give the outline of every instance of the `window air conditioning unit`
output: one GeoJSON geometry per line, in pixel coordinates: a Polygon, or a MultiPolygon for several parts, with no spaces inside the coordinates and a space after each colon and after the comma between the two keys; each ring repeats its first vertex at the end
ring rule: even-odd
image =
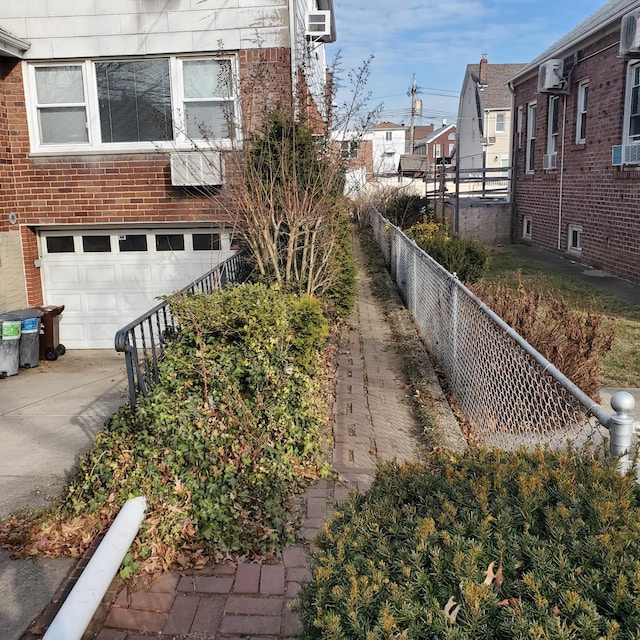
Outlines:
{"type": "Polygon", "coordinates": [[[619,52],[621,56],[630,57],[640,57],[640,10],[637,9],[632,12],[623,16],[621,23],[620,38],[619,52]]]}
{"type": "Polygon", "coordinates": [[[319,10],[310,12],[307,15],[306,34],[307,38],[315,40],[321,40],[331,35],[331,10],[319,10]]]}
{"type": "Polygon", "coordinates": [[[553,170],[557,169],[557,153],[553,153],[549,154],[543,154],[543,170],[553,170]]]}
{"type": "Polygon", "coordinates": [[[172,153],[170,158],[171,182],[172,186],[217,186],[223,184],[223,173],[222,160],[220,152],[203,152],[194,151],[190,152],[178,152],[172,153]]]}
{"type": "Polygon", "coordinates": [[[628,145],[617,145],[612,147],[612,166],[635,165],[640,165],[640,144],[632,144],[628,145]]]}
{"type": "Polygon", "coordinates": [[[559,91],[565,88],[566,82],[563,76],[563,68],[564,64],[562,59],[550,59],[540,65],[538,75],[538,92],[552,92],[559,91]]]}

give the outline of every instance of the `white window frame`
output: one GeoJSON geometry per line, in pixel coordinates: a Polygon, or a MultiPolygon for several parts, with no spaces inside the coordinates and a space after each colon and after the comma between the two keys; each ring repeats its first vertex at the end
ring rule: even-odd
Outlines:
{"type": "Polygon", "coordinates": [[[533,174],[535,167],[535,151],[536,129],[536,120],[537,102],[532,102],[527,105],[526,150],[525,154],[526,158],[525,166],[527,174],[533,174]]]}
{"type": "MultiPolygon", "coordinates": [[[[40,63],[23,61],[23,69],[25,81],[25,93],[31,150],[32,155],[77,155],[97,153],[147,153],[151,151],[189,150],[199,143],[207,148],[213,146],[218,149],[228,149],[241,138],[240,121],[240,105],[238,85],[239,67],[237,56],[233,55],[217,56],[201,56],[157,56],[169,60],[172,120],[173,118],[173,140],[164,141],[103,143],[100,139],[100,117],[96,76],[94,63],[121,59],[119,58],[75,60],[40,63]],[[234,104],[232,117],[235,125],[231,138],[218,139],[209,141],[187,139],[183,115],[184,94],[182,76],[182,60],[231,60],[232,76],[231,95],[226,98],[234,104]],[[85,96],[88,143],[70,143],[42,144],[41,141],[37,99],[35,69],[42,67],[61,67],[64,66],[80,66],[82,70],[83,86],[85,96]]],[[[126,58],[132,61],[145,58],[126,58]]]]}
{"type": "Polygon", "coordinates": [[[522,238],[530,240],[532,237],[532,219],[526,215],[523,219],[522,238]]]}
{"type": "MultiPolygon", "coordinates": [[[[630,132],[631,113],[633,92],[635,88],[640,95],[640,62],[637,60],[633,60],[628,63],[625,96],[625,104],[623,128],[623,133],[622,144],[640,144],[640,135],[632,136],[630,132]],[[638,78],[634,86],[634,76],[637,72],[638,78]]],[[[639,96],[638,104],[640,109],[640,96],[639,96]]]]}
{"type": "Polygon", "coordinates": [[[504,133],[506,130],[506,114],[503,112],[496,112],[495,129],[496,134],[504,133]],[[499,126],[499,122],[502,124],[499,126]]]}
{"type": "Polygon", "coordinates": [[[442,147],[440,143],[435,143],[434,146],[434,160],[438,158],[438,157],[442,157],[442,147]]]}
{"type": "Polygon", "coordinates": [[[578,83],[576,113],[576,144],[584,144],[586,141],[586,123],[588,104],[588,96],[589,84],[588,80],[584,80],[578,83]]]}
{"type": "Polygon", "coordinates": [[[386,132],[385,133],[385,141],[392,141],[393,136],[393,132],[392,131],[388,131],[386,132]]]}
{"type": "Polygon", "coordinates": [[[359,144],[359,140],[343,140],[340,144],[341,146],[340,151],[340,155],[342,159],[358,159],[359,144]]]}
{"type": "Polygon", "coordinates": [[[582,249],[583,229],[581,225],[569,224],[567,232],[567,249],[570,254],[582,254],[582,249]],[[575,240],[577,237],[577,243],[575,240]]]}
{"type": "Polygon", "coordinates": [[[517,110],[516,130],[517,134],[517,148],[520,149],[522,141],[523,117],[523,107],[519,106],[517,110]]]}
{"type": "Polygon", "coordinates": [[[548,99],[547,132],[546,154],[550,155],[558,153],[559,128],[559,119],[560,97],[557,95],[551,95],[548,99]]]}

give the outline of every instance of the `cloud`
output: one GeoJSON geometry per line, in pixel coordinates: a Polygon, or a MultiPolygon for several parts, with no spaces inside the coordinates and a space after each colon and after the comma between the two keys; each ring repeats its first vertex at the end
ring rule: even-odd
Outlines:
{"type": "MultiPolygon", "coordinates": [[[[410,113],[410,98],[406,95],[414,72],[419,86],[459,92],[467,63],[477,63],[484,52],[492,63],[528,62],[601,6],[602,0],[513,0],[354,0],[335,0],[338,41],[329,50],[330,55],[340,49],[344,69],[355,68],[372,53],[374,57],[368,89],[374,98],[384,96],[385,108],[394,114],[410,113]]],[[[422,96],[423,105],[434,114],[446,114],[450,118],[457,110],[457,98],[427,95],[422,96]]]]}

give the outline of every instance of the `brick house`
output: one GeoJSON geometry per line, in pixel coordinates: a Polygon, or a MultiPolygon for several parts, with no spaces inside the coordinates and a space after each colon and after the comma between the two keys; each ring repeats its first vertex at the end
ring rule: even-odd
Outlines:
{"type": "Polygon", "coordinates": [[[332,0],[236,0],[231,6],[222,0],[172,0],[168,2],[39,0],[19,4],[7,2],[0,4],[0,311],[43,304],[65,304],[59,338],[69,348],[111,348],[116,330],[155,304],[157,297],[184,286],[233,253],[232,222],[220,204],[227,176],[225,159],[261,107],[274,105],[288,95],[300,113],[320,125],[328,118],[324,43],[336,39],[332,0]],[[266,90],[258,77],[270,80],[266,90]]]}
{"type": "Polygon", "coordinates": [[[517,73],[511,80],[514,96],[515,130],[513,140],[515,167],[514,194],[514,238],[554,252],[571,255],[584,263],[640,283],[640,32],[640,1],[611,0],[517,73]]]}

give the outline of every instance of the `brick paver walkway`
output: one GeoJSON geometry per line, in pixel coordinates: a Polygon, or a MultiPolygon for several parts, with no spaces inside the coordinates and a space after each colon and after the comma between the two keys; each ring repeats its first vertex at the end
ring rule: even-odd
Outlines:
{"type": "MultiPolygon", "coordinates": [[[[356,306],[342,335],[338,357],[334,417],[334,464],[338,480],[321,480],[307,490],[300,503],[306,515],[303,532],[308,544],[284,549],[280,563],[271,565],[242,563],[235,565],[220,564],[194,572],[166,574],[147,591],[127,592],[117,578],[85,637],[100,640],[140,640],[151,637],[163,640],[222,640],[290,638],[301,632],[300,620],[290,607],[301,586],[310,577],[307,551],[335,503],[346,499],[353,488],[365,492],[373,479],[377,458],[405,460],[416,457],[417,443],[412,434],[416,426],[401,374],[401,363],[393,349],[391,332],[378,302],[372,296],[368,277],[363,268],[359,245],[355,237],[358,293],[356,306]]],[[[29,640],[40,636],[30,634],[29,640]]]]}

